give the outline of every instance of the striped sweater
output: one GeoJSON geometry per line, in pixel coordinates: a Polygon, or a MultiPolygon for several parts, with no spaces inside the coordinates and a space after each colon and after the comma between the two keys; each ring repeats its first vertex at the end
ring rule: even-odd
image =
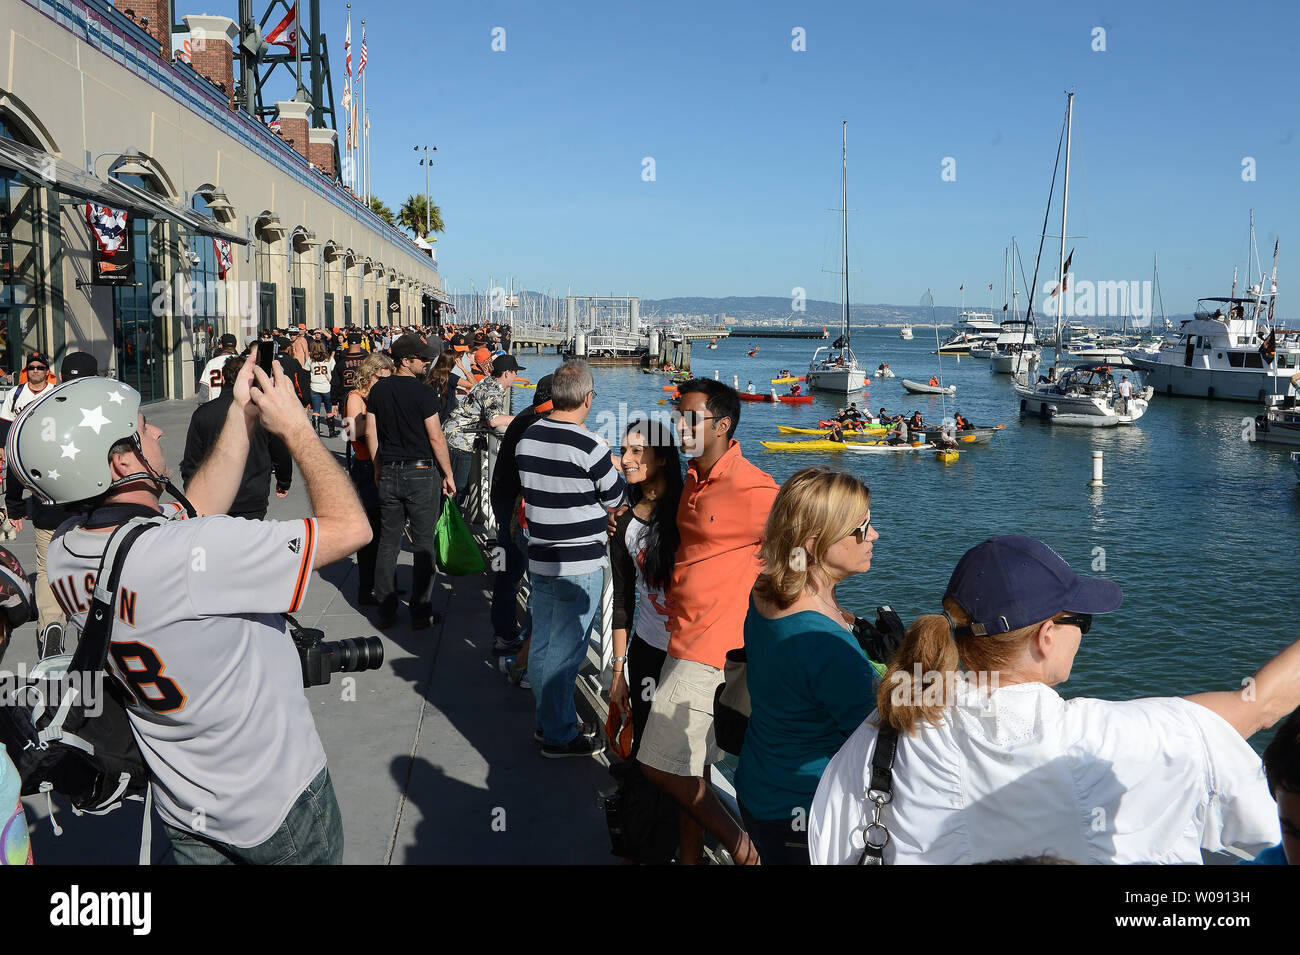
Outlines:
{"type": "Polygon", "coordinates": [[[515,461],[520,475],[528,527],[529,572],[549,576],[574,576],[593,572],[605,565],[608,543],[606,509],[626,503],[626,484],[621,473],[612,466],[609,448],[592,433],[578,425],[541,418],[526,429],[515,450],[515,461]]]}

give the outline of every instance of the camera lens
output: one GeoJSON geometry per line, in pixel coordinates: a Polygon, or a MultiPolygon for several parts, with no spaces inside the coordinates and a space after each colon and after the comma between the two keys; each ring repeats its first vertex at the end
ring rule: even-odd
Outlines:
{"type": "Polygon", "coordinates": [[[355,672],[376,669],[382,665],[384,657],[382,641],[376,636],[358,638],[347,638],[337,641],[332,648],[331,668],[333,672],[355,672]]]}

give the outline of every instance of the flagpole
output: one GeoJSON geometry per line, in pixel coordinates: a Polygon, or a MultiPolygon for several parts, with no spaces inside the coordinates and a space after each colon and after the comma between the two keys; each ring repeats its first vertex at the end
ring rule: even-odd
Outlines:
{"type": "Polygon", "coordinates": [[[296,75],[297,87],[295,98],[304,91],[301,75],[301,46],[300,11],[297,6],[297,0],[295,0],[295,4],[293,8],[294,18],[293,24],[294,30],[294,39],[296,59],[296,75]]]}
{"type": "MultiPolygon", "coordinates": [[[[362,101],[361,112],[362,116],[361,143],[361,149],[363,169],[362,178],[362,189],[367,207],[369,203],[369,183],[368,118],[365,95],[367,81],[364,75],[364,63],[360,64],[358,74],[362,81],[362,101]]],[[[361,19],[362,33],[362,49],[365,50],[365,20],[361,19]]]]}

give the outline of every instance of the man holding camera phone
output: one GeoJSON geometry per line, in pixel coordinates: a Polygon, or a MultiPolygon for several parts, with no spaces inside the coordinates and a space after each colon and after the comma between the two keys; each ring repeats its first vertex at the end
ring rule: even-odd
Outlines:
{"type": "Polygon", "coordinates": [[[49,548],[47,569],[57,597],[71,620],[82,627],[111,532],[136,516],[174,518],[148,530],[124,558],[112,629],[108,668],[122,687],[133,731],[150,770],[153,797],[179,863],[339,863],[343,852],[342,823],[320,740],[303,690],[300,660],[282,614],[301,607],[313,570],[350,555],[370,540],[369,525],[351,482],[314,432],[291,383],[279,367],[270,378],[251,360],[239,372],[224,426],[213,449],[187,484],[193,519],[188,520],[180,504],[159,505],[164,489],[183,499],[171,484],[157,429],[139,411],[140,394],[121,382],[98,378],[75,380],[29,406],[13,424],[6,451],[22,482],[52,503],[85,502],[91,509],[75,523],[64,524],[49,548]],[[259,424],[283,440],[306,482],[315,517],[296,521],[249,521],[225,516],[240,486],[252,431],[259,424]]]}

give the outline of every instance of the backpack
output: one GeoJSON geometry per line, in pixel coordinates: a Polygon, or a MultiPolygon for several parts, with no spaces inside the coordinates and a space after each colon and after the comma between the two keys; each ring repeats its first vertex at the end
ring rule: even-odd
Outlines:
{"type": "MultiPolygon", "coordinates": [[[[59,793],[69,798],[75,814],[104,815],[119,807],[126,798],[146,798],[150,774],[132,730],[119,684],[105,669],[122,567],[128,549],[144,531],[167,520],[161,515],[156,518],[135,518],[114,531],[105,549],[85,627],[75,653],[51,657],[0,692],[0,739],[22,778],[22,795],[59,793]],[[104,566],[110,567],[105,588],[104,566]]],[[[49,801],[50,816],[56,835],[62,834],[49,801]]]]}

